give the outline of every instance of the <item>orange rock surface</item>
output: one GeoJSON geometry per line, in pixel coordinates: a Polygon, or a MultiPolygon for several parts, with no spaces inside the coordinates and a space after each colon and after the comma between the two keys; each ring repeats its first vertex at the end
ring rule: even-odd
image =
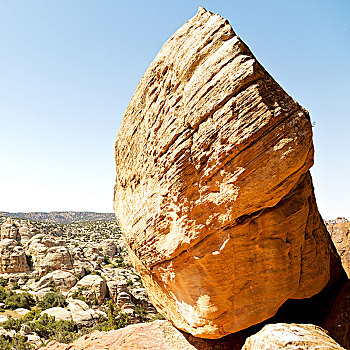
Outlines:
{"type": "Polygon", "coordinates": [[[167,321],[161,320],[151,322],[131,325],[121,329],[105,332],[95,331],[87,335],[81,337],[74,342],[68,345],[53,341],[40,350],[99,350],[103,349],[107,350],[211,350],[215,349],[226,350],[240,350],[244,342],[244,337],[231,337],[227,339],[211,340],[195,338],[188,334],[180,332],[167,321]]]}
{"type": "Polygon", "coordinates": [[[164,45],[142,78],[129,104],[116,140],[116,163],[117,175],[114,199],[115,213],[130,249],[130,255],[156,308],[177,327],[196,336],[206,338],[218,338],[245,328],[271,317],[288,298],[308,298],[322,290],[330,278],[330,246],[328,234],[317,209],[309,168],[313,165],[312,129],[308,112],[289,96],[262,67],[248,48],[235,33],[226,19],[200,8],[197,14],[180,28],[164,45]]]}

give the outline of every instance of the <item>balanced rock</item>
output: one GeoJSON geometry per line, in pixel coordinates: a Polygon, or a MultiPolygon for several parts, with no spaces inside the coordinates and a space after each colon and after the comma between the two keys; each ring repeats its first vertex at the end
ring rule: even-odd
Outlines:
{"type": "Polygon", "coordinates": [[[200,8],[197,14],[180,28],[165,44],[143,76],[129,104],[116,140],[116,166],[117,174],[114,198],[115,213],[130,250],[130,257],[141,276],[152,302],[160,312],[177,327],[198,337],[217,338],[240,330],[270,318],[287,299],[308,298],[321,291],[330,279],[331,249],[328,233],[318,212],[309,169],[313,163],[312,128],[308,112],[289,96],[273,79],[257,61],[248,48],[235,33],[226,19],[200,8]]]}

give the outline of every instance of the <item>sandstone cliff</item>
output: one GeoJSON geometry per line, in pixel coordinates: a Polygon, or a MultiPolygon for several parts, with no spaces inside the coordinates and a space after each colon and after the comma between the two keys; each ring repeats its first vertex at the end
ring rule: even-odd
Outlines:
{"type": "Polygon", "coordinates": [[[234,32],[227,20],[200,8],[197,14],[180,28],[165,44],[143,76],[125,114],[116,142],[116,162],[117,176],[115,188],[114,205],[117,218],[130,249],[130,254],[156,308],[177,327],[199,337],[216,338],[238,331],[271,317],[287,299],[308,298],[322,290],[330,278],[331,249],[328,234],[317,209],[309,168],[313,165],[312,129],[308,112],[289,96],[261,66],[248,48],[234,32]]]}

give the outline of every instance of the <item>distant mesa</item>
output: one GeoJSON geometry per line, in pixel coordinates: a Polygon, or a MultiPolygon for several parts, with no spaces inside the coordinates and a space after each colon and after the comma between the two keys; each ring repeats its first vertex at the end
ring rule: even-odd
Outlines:
{"type": "Polygon", "coordinates": [[[108,213],[86,212],[64,211],[61,212],[57,211],[51,212],[17,212],[13,213],[7,212],[0,212],[0,215],[16,218],[20,218],[32,220],[48,222],[60,224],[68,223],[89,221],[108,220],[115,220],[115,213],[108,213]]]}

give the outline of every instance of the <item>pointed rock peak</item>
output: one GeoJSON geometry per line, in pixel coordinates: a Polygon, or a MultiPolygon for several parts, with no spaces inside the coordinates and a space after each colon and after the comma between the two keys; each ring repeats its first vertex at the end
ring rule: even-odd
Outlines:
{"type": "Polygon", "coordinates": [[[208,12],[204,7],[200,6],[199,7],[197,13],[199,14],[203,14],[207,12],[208,12]]]}

